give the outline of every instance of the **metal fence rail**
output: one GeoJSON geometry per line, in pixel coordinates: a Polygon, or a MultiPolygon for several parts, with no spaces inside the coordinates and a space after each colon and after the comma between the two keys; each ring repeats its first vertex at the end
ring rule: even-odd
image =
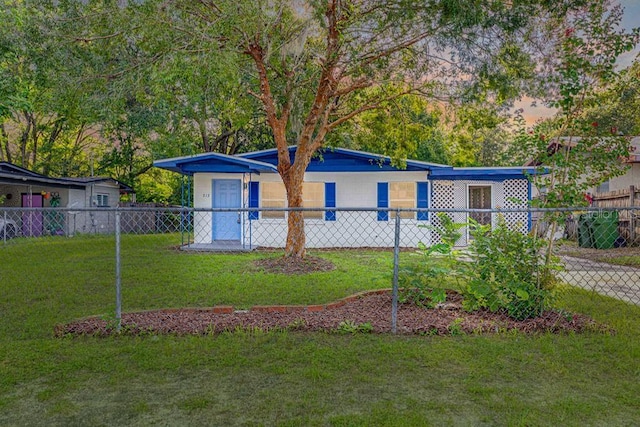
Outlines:
{"type": "MultiPolygon", "coordinates": [[[[392,329],[396,330],[397,291],[400,272],[403,267],[422,262],[415,257],[417,247],[429,247],[443,242],[440,215],[445,214],[455,223],[466,224],[472,219],[484,221],[490,229],[501,223],[523,235],[535,235],[546,241],[554,240],[553,251],[563,268],[556,273],[558,279],[573,289],[582,289],[633,304],[640,304],[640,247],[633,228],[640,208],[593,208],[484,210],[480,209],[367,209],[358,208],[302,209],[226,209],[160,208],[106,208],[84,209],[48,208],[0,208],[0,255],[25,241],[46,243],[95,235],[113,236],[116,250],[113,254],[117,293],[116,313],[119,319],[121,307],[121,274],[123,267],[120,239],[122,235],[132,236],[167,234],[175,242],[173,246],[185,252],[209,252],[214,254],[284,248],[287,235],[287,220],[292,211],[303,211],[307,249],[340,250],[366,249],[387,250],[394,255],[393,269],[394,311],[391,315],[392,329]]],[[[458,228],[460,234],[455,243],[455,249],[460,263],[469,263],[468,251],[474,240],[470,226],[458,228]]],[[[66,270],[74,265],[65,265],[66,270]]]]}

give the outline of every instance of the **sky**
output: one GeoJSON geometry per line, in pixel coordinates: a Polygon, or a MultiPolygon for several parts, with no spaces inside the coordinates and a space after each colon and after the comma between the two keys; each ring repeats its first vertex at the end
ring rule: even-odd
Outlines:
{"type": "MultiPolygon", "coordinates": [[[[536,107],[531,107],[531,98],[526,98],[515,103],[515,108],[524,110],[523,115],[528,125],[533,125],[536,120],[550,117],[554,114],[554,110],[547,108],[538,102],[536,107]]],[[[628,30],[636,27],[640,27],[640,0],[619,0],[619,2],[624,8],[624,13],[622,21],[622,26],[628,30]]],[[[633,59],[640,53],[640,45],[635,50],[626,53],[620,56],[618,62],[620,68],[624,68],[632,63],[633,59]]]]}

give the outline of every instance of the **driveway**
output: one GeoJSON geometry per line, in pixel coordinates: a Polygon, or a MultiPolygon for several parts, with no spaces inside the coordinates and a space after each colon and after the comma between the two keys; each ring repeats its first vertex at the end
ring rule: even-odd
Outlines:
{"type": "Polygon", "coordinates": [[[560,256],[565,265],[566,270],[559,274],[563,280],[575,286],[635,304],[640,305],[640,269],[632,267],[621,266],[568,256],[560,256]]]}

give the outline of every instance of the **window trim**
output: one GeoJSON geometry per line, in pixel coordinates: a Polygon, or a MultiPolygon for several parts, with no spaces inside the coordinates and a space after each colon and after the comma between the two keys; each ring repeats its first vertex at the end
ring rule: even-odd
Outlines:
{"type": "Polygon", "coordinates": [[[95,198],[95,206],[98,207],[109,207],[109,194],[105,193],[98,193],[94,196],[95,198]]]}

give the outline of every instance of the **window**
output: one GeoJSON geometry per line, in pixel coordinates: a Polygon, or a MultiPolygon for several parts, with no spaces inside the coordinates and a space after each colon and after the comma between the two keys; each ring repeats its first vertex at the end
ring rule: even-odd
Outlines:
{"type": "MultiPolygon", "coordinates": [[[[286,208],[286,193],[284,185],[282,182],[264,182],[262,185],[262,208],[286,208]]],[[[285,211],[262,211],[262,218],[285,218],[285,211]]]]}
{"type": "Polygon", "coordinates": [[[597,186],[596,193],[606,193],[610,191],[610,181],[608,180],[604,182],[602,182],[598,187],[597,186]]]}
{"type": "MultiPolygon", "coordinates": [[[[325,183],[319,182],[305,182],[303,185],[303,204],[305,208],[321,208],[317,211],[305,211],[304,214],[305,219],[323,219],[325,203],[325,183]]],[[[287,207],[286,192],[283,182],[264,182],[262,185],[262,208],[283,208],[287,207]]],[[[283,211],[262,211],[262,218],[285,218],[285,212],[283,211]]]]}
{"type": "MultiPolygon", "coordinates": [[[[416,182],[389,182],[389,208],[412,209],[416,207],[416,182]]],[[[415,214],[414,212],[400,212],[400,218],[414,218],[415,214]]],[[[395,219],[395,213],[391,211],[391,217],[395,219]]]]}
{"type": "Polygon", "coordinates": [[[101,207],[105,207],[109,206],[108,195],[109,194],[98,194],[96,197],[96,206],[101,207]]]}
{"type": "MultiPolygon", "coordinates": [[[[324,208],[325,204],[325,195],[324,197],[325,184],[318,182],[305,182],[303,185],[303,204],[305,208],[324,208]]],[[[304,214],[305,219],[323,219],[323,210],[319,210],[317,211],[305,211],[304,214]]]]}

